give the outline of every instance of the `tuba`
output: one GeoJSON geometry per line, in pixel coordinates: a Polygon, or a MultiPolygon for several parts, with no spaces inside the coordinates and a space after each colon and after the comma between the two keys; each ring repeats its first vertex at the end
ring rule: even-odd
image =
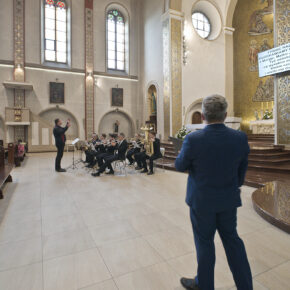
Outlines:
{"type": "Polygon", "coordinates": [[[144,144],[144,148],[147,156],[148,155],[150,157],[154,154],[154,150],[153,141],[151,140],[149,140],[149,131],[150,131],[154,128],[150,128],[146,126],[144,127],[142,127],[141,130],[145,132],[144,144]]]}

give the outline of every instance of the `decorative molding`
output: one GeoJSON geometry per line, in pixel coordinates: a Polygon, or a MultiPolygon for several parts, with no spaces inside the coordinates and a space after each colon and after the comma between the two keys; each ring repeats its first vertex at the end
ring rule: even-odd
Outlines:
{"type": "MultiPolygon", "coordinates": [[[[14,28],[13,26],[14,32],[14,80],[17,82],[25,82],[25,71],[24,67],[25,57],[25,43],[24,39],[25,35],[25,18],[24,20],[25,15],[24,11],[25,7],[25,0],[14,0],[13,5],[13,20],[14,28]]],[[[25,91],[21,89],[14,89],[14,106],[20,108],[25,108],[25,91]]],[[[21,140],[25,140],[25,131],[24,126],[16,126],[14,130],[14,141],[21,139],[21,140]]]]}
{"type": "Polygon", "coordinates": [[[233,35],[235,30],[235,28],[231,27],[224,27],[224,30],[225,34],[229,35],[233,35]]]}
{"type": "Polygon", "coordinates": [[[93,76],[94,66],[94,50],[93,43],[94,39],[93,30],[93,0],[85,0],[85,132],[86,138],[94,132],[94,80],[93,76]]]}
{"type": "MultiPolygon", "coordinates": [[[[276,88],[276,114],[277,118],[276,139],[277,143],[286,145],[290,143],[290,99],[289,95],[290,85],[290,75],[286,73],[276,76],[277,83],[276,88]]],[[[289,34],[290,28],[289,16],[290,6],[290,2],[282,0],[275,0],[275,45],[276,47],[290,42],[290,38],[289,34]]]]}

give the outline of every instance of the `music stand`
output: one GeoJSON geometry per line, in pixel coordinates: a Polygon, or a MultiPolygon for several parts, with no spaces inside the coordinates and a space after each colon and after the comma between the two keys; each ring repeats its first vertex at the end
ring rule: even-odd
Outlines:
{"type": "Polygon", "coordinates": [[[76,169],[76,164],[80,162],[80,161],[79,159],[76,163],[75,160],[75,152],[76,146],[75,146],[80,140],[81,139],[77,138],[76,139],[72,141],[71,145],[73,145],[73,156],[72,165],[71,165],[66,169],[72,168],[73,170],[76,169]]]}

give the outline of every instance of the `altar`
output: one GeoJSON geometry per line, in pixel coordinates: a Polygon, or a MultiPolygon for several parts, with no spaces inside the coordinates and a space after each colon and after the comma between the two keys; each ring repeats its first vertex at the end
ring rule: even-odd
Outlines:
{"type": "Polygon", "coordinates": [[[274,134],[275,132],[275,123],[273,119],[269,119],[271,120],[262,120],[250,121],[250,130],[252,130],[252,133],[255,134],[274,134]]]}

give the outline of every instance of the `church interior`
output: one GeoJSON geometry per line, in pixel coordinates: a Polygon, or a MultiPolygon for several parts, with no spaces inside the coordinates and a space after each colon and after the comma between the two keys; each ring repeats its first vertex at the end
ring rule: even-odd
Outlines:
{"type": "MultiPolygon", "coordinates": [[[[244,241],[252,271],[254,290],[289,290],[290,280],[290,53],[290,1],[285,0],[0,0],[0,290],[148,290],[183,289],[179,281],[183,275],[194,276],[197,264],[188,206],[184,203],[186,190],[187,174],[175,171],[175,162],[187,134],[204,129],[202,102],[205,97],[218,94],[226,98],[228,105],[226,126],[247,134],[250,148],[247,173],[241,191],[243,205],[238,211],[238,232],[244,241]],[[261,75],[261,56],[282,46],[289,64],[284,71],[261,75]],[[111,171],[100,170],[102,163],[94,149],[101,146],[119,145],[118,155],[124,142],[129,143],[126,157],[112,160],[104,165],[111,171]],[[58,147],[55,137],[55,127],[57,118],[68,125],[62,163],[65,173],[55,172],[55,158],[58,147]],[[128,153],[142,146],[146,153],[138,155],[136,169],[128,153]],[[159,155],[154,154],[153,140],[158,140],[159,155]]],[[[216,234],[215,290],[236,289],[227,261],[221,239],[216,234]]]]}

